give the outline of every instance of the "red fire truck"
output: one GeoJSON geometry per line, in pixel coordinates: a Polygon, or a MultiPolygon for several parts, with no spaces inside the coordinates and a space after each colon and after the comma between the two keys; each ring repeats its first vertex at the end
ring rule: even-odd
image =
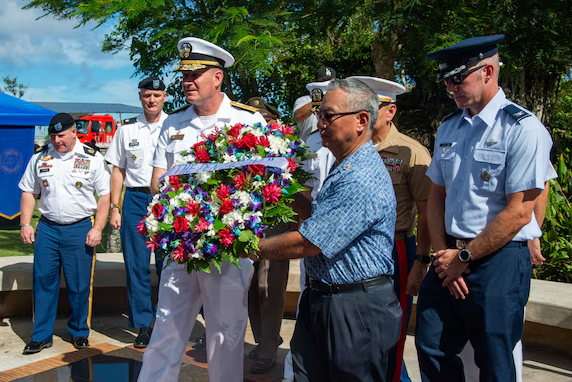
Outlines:
{"type": "Polygon", "coordinates": [[[110,115],[88,115],[80,118],[76,120],[77,136],[79,140],[83,143],[99,149],[103,154],[108,149],[115,133],[117,128],[114,118],[110,115]]]}

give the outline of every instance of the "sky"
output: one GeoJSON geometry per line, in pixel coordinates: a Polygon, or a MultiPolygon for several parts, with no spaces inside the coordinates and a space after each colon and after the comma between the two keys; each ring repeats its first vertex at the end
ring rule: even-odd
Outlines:
{"type": "Polygon", "coordinates": [[[55,19],[49,16],[38,19],[44,13],[39,9],[23,10],[22,7],[28,3],[24,0],[2,0],[0,11],[0,79],[8,76],[29,87],[22,99],[32,102],[86,102],[119,103],[135,106],[141,106],[138,96],[137,84],[142,78],[133,76],[135,69],[126,50],[116,54],[102,53],[101,48],[105,34],[113,29],[106,25],[93,30],[94,24],[79,28],[74,28],[77,23],[73,21],[55,19]]]}

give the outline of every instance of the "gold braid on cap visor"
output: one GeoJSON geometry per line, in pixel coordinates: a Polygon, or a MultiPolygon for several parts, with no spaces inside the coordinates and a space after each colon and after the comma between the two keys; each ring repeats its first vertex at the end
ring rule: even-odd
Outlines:
{"type": "Polygon", "coordinates": [[[379,101],[382,102],[393,102],[393,100],[389,97],[383,96],[379,96],[379,101]]]}
{"type": "Polygon", "coordinates": [[[218,67],[223,68],[219,62],[215,61],[192,60],[182,60],[174,71],[194,71],[202,69],[209,67],[218,67]]]}

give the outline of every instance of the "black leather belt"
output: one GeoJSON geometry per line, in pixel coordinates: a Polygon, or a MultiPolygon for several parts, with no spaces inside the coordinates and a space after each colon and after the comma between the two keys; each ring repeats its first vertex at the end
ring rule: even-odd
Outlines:
{"type": "Polygon", "coordinates": [[[63,226],[67,226],[82,222],[88,219],[91,219],[91,216],[85,217],[77,221],[70,223],[59,223],[49,219],[46,217],[42,215],[39,220],[44,222],[50,225],[63,226]]]}
{"type": "Polygon", "coordinates": [[[362,291],[366,291],[370,288],[380,285],[386,284],[391,282],[390,277],[384,275],[357,282],[345,284],[326,284],[319,280],[309,277],[307,279],[306,284],[311,290],[326,294],[335,294],[347,292],[362,291]]]}
{"type": "Polygon", "coordinates": [[[447,244],[448,248],[453,249],[462,249],[467,247],[468,245],[473,239],[461,239],[447,234],[446,237],[447,244]]]}
{"type": "Polygon", "coordinates": [[[151,194],[151,190],[150,187],[127,187],[128,190],[137,192],[141,192],[151,194]]]}

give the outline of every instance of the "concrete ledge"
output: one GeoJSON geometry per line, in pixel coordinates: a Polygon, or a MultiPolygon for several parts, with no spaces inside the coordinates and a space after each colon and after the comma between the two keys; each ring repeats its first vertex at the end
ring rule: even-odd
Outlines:
{"type": "MultiPolygon", "coordinates": [[[[527,345],[546,346],[572,354],[572,349],[569,345],[572,341],[572,284],[561,283],[539,280],[532,280],[530,298],[527,306],[524,338],[527,345]]],[[[10,317],[18,315],[31,315],[33,256],[0,258],[0,317],[10,317]]],[[[117,312],[126,310],[125,273],[122,253],[97,255],[94,285],[95,288],[93,314],[117,312]]],[[[300,291],[299,259],[291,261],[286,294],[285,317],[295,317],[297,303],[300,291]]],[[[62,277],[58,312],[63,313],[69,311],[65,290],[65,283],[62,277]]],[[[150,266],[152,280],[152,284],[156,289],[157,281],[153,262],[150,266]]],[[[410,331],[414,328],[414,317],[411,318],[410,331]]]]}

